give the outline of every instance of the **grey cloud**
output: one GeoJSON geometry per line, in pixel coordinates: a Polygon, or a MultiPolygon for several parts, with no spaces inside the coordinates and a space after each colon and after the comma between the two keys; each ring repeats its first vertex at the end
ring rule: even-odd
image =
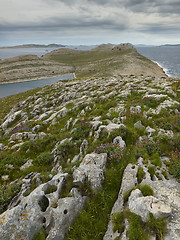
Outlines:
{"type": "Polygon", "coordinates": [[[0,31],[6,32],[13,31],[58,31],[64,29],[69,29],[69,30],[73,29],[77,29],[81,30],[86,29],[93,30],[98,28],[98,29],[102,28],[103,29],[125,30],[127,27],[125,23],[121,23],[115,24],[113,20],[109,19],[94,19],[92,18],[86,19],[70,17],[66,19],[60,18],[55,17],[50,19],[49,20],[42,23],[36,24],[23,24],[19,25],[7,24],[4,25],[0,24],[0,31]]]}

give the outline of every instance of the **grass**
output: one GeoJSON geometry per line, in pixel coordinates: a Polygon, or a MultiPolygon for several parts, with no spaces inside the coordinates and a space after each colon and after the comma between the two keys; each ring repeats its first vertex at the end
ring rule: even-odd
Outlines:
{"type": "Polygon", "coordinates": [[[145,175],[145,173],[143,169],[143,167],[139,167],[137,173],[137,179],[138,183],[141,183],[145,175]]]}
{"type": "Polygon", "coordinates": [[[118,231],[118,233],[122,233],[124,230],[124,216],[123,212],[116,212],[118,213],[114,213],[112,216],[113,229],[113,233],[114,232],[118,231]]]}

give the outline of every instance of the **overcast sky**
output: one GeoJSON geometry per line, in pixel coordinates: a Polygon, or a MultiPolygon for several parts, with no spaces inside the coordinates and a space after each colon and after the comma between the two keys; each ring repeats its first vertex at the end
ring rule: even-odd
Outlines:
{"type": "Polygon", "coordinates": [[[0,0],[0,46],[4,46],[31,43],[42,43],[46,44],[53,43],[77,45],[82,44],[88,45],[106,43],[121,43],[128,42],[134,44],[151,44],[156,45],[168,43],[180,43],[180,0],[0,0]]]}

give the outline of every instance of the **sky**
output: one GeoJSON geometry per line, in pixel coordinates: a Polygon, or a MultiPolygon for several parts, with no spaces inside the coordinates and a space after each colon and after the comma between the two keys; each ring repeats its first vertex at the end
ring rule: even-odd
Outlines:
{"type": "Polygon", "coordinates": [[[31,43],[38,44],[46,44],[55,43],[69,45],[93,45],[105,43],[119,44],[121,43],[144,44],[150,45],[173,44],[180,43],[180,0],[0,0],[0,46],[11,46],[21,44],[27,44],[31,43]]]}

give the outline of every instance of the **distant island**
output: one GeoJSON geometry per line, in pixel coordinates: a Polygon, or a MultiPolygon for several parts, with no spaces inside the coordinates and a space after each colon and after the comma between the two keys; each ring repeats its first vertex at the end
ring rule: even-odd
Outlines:
{"type": "Polygon", "coordinates": [[[161,45],[158,47],[180,47],[180,44],[166,44],[165,45],[161,45]]]}
{"type": "Polygon", "coordinates": [[[15,48],[59,48],[66,47],[66,45],[58,44],[46,44],[48,45],[44,44],[24,44],[22,45],[13,46],[5,47],[0,47],[0,49],[15,48]]]}

